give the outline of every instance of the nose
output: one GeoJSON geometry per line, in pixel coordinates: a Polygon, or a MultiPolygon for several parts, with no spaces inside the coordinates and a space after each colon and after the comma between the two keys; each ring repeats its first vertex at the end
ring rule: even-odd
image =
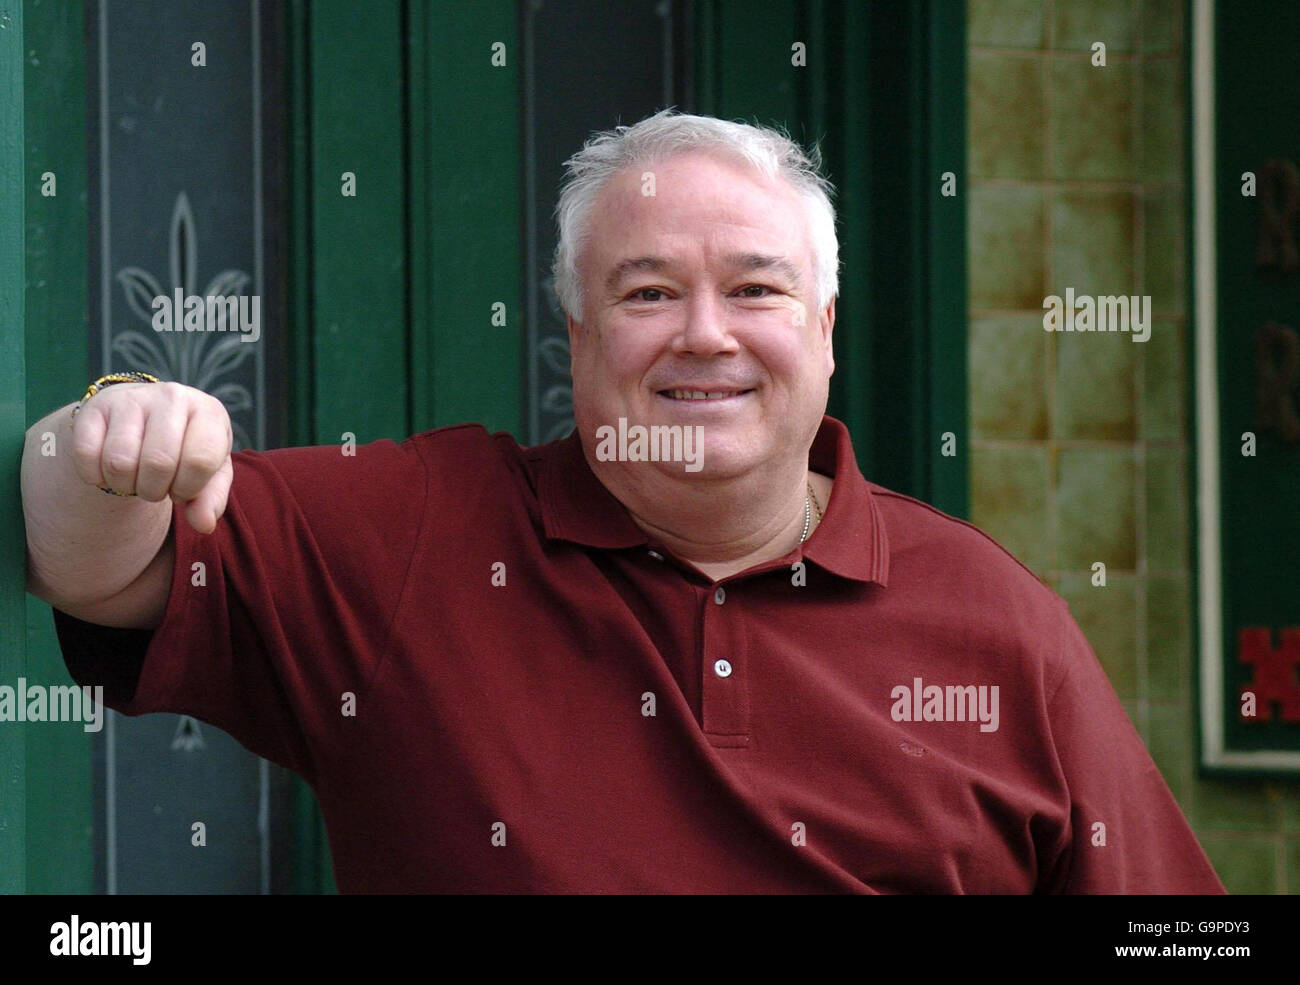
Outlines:
{"type": "Polygon", "coordinates": [[[685,308],[685,322],[674,338],[672,348],[674,353],[680,355],[710,356],[715,354],[738,351],[739,346],[728,327],[728,315],[723,300],[710,291],[701,291],[693,294],[685,308]]]}

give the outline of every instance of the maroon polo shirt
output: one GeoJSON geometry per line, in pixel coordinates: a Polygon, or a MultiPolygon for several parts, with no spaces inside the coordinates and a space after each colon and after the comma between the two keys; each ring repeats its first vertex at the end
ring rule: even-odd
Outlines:
{"type": "Polygon", "coordinates": [[[195,534],[176,507],[176,564],[164,622],[154,633],[104,629],[55,613],[66,662],[78,683],[105,685],[108,704],[124,713],[183,712],[222,728],[254,752],[301,774],[315,789],[327,824],[338,886],[344,891],[1222,892],[1222,887],[1063,601],[982,532],[926,505],[863,480],[844,425],[826,416],[809,455],[812,468],[836,478],[824,519],[801,549],[714,583],[644,534],[588,468],[577,437],[523,449],[508,435],[468,424],[358,447],[350,457],[333,446],[236,453],[230,504],[214,535],[195,534]]]}

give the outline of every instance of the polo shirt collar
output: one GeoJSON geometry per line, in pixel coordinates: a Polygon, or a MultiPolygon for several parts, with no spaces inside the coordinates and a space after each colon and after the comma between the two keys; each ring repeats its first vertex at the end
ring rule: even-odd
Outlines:
{"type": "MultiPolygon", "coordinates": [[[[825,414],[809,453],[810,468],[835,478],[830,504],[823,504],[824,517],[802,548],[802,556],[829,571],[851,580],[886,585],[888,572],[888,541],[885,527],[870,486],[858,468],[848,430],[841,421],[825,414]]],[[[539,483],[539,496],[544,532],[548,538],[563,539],[588,546],[609,549],[637,547],[649,543],[646,533],[633,521],[626,509],[590,470],[576,429],[566,437],[547,446],[539,483]]]]}

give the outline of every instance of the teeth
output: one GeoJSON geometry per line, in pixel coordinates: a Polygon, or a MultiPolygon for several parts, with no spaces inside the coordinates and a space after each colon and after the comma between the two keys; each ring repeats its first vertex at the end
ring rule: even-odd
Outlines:
{"type": "Polygon", "coordinates": [[[734,395],[730,392],[719,391],[715,392],[671,390],[669,395],[674,399],[692,399],[696,400],[711,399],[719,399],[734,395]]]}

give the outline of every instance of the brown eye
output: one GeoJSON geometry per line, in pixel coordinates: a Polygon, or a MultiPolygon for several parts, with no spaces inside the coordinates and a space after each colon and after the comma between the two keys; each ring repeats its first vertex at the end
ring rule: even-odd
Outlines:
{"type": "Polygon", "coordinates": [[[663,291],[653,288],[646,288],[635,291],[630,297],[649,302],[662,300],[663,291]],[[652,297],[645,297],[646,294],[658,296],[652,297]]]}
{"type": "Polygon", "coordinates": [[[766,296],[765,294],[747,294],[744,292],[755,291],[755,290],[760,291],[770,292],[770,289],[764,285],[748,285],[740,290],[743,296],[751,298],[758,298],[766,296]]]}

